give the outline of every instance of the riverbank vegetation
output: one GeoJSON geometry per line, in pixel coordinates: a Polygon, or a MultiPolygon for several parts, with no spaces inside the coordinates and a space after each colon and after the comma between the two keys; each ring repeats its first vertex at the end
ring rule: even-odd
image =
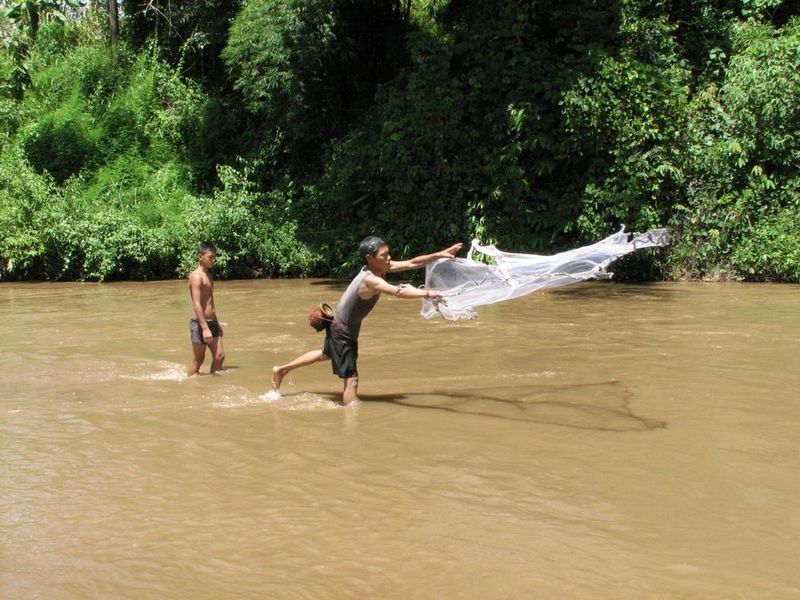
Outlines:
{"type": "Polygon", "coordinates": [[[477,237],[512,251],[548,253],[594,241],[626,225],[630,231],[668,226],[674,242],[667,250],[626,258],[616,272],[628,278],[712,278],[800,282],[800,3],[796,0],[528,1],[384,0],[184,0],[120,3],[117,27],[105,2],[4,1],[0,27],[0,279],[98,280],[171,278],[184,275],[194,262],[196,242],[210,238],[220,249],[217,269],[222,277],[337,275],[353,271],[358,240],[374,232],[389,240],[395,254],[406,256],[477,237]]]}

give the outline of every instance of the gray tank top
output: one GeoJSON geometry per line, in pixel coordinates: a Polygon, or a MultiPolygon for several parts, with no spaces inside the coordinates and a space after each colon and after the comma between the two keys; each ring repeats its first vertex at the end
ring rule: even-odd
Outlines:
{"type": "Polygon", "coordinates": [[[364,267],[360,273],[355,277],[343,294],[334,311],[332,330],[335,335],[354,341],[358,339],[362,321],[373,308],[381,295],[379,294],[367,300],[362,299],[358,293],[359,286],[362,281],[371,272],[364,267]]]}

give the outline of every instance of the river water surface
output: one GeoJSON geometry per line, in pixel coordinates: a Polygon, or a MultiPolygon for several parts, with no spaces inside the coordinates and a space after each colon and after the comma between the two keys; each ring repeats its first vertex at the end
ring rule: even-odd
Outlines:
{"type": "Polygon", "coordinates": [[[319,301],[337,302],[342,282],[306,280],[217,282],[215,295],[230,369],[218,376],[183,377],[191,354],[188,330],[190,307],[186,282],[0,285],[0,598],[610,598],[800,598],[800,287],[734,284],[583,284],[479,309],[478,320],[455,323],[422,320],[417,302],[384,297],[363,325],[360,364],[362,403],[344,408],[336,402],[342,385],[325,362],[289,374],[279,399],[269,396],[270,367],[323,343],[305,321],[305,313],[319,301]]]}

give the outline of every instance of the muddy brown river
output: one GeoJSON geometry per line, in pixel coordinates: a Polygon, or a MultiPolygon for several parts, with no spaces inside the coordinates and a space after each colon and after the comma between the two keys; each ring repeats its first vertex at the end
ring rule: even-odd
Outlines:
{"type": "Polygon", "coordinates": [[[418,302],[384,297],[363,324],[359,365],[361,402],[344,409],[338,402],[341,384],[325,362],[295,371],[284,380],[281,399],[268,394],[271,367],[321,345],[323,338],[305,323],[307,310],[322,301],[337,302],[346,282],[323,280],[218,281],[215,294],[229,368],[219,376],[184,377],[191,354],[188,329],[190,306],[186,282],[0,285],[0,597],[9,599],[72,598],[279,598],[796,599],[800,588],[800,286],[729,284],[582,284],[478,309],[478,320],[453,323],[421,319],[418,302]]]}

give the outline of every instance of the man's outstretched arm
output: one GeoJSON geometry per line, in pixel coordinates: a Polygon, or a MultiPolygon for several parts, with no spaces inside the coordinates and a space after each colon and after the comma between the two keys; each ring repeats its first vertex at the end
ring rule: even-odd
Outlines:
{"type": "Polygon", "coordinates": [[[399,272],[423,268],[428,264],[436,260],[443,258],[450,259],[454,258],[456,253],[461,250],[463,243],[457,243],[448,248],[438,252],[430,254],[417,256],[409,260],[401,261],[392,261],[389,268],[389,272],[399,272]]]}
{"type": "Polygon", "coordinates": [[[429,290],[418,288],[408,285],[396,285],[386,282],[382,277],[371,275],[364,278],[363,284],[373,295],[377,293],[409,299],[422,298],[441,299],[441,294],[433,290],[429,290]]]}

